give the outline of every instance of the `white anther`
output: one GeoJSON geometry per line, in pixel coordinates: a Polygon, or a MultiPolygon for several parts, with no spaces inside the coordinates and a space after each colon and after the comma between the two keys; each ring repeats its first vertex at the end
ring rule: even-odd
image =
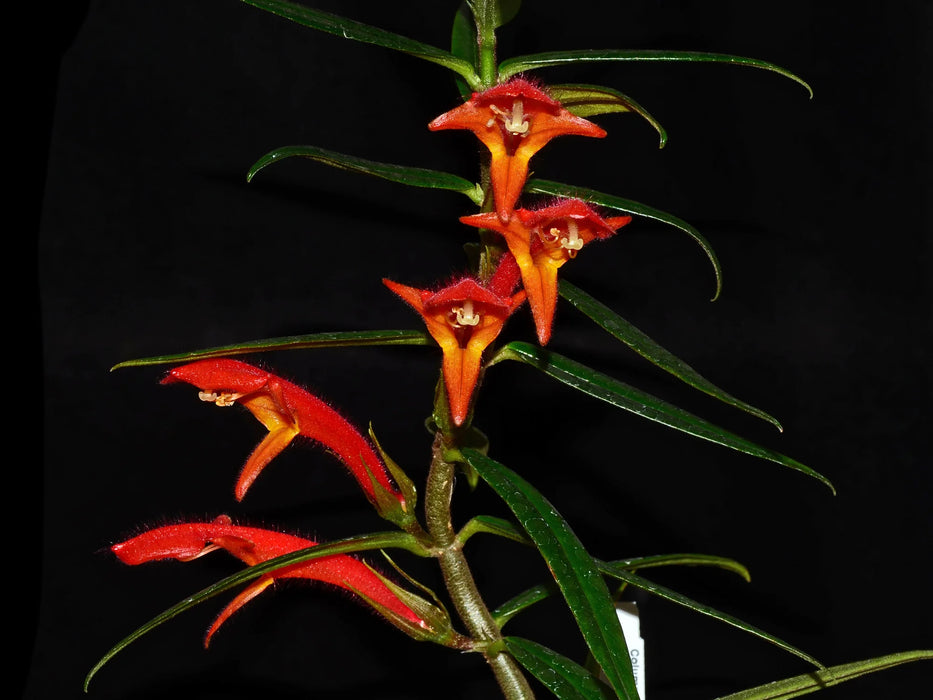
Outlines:
{"type": "Polygon", "coordinates": [[[455,315],[456,321],[456,325],[461,326],[475,326],[479,324],[480,320],[479,314],[474,313],[472,302],[471,300],[465,300],[462,307],[455,307],[451,310],[455,315]]]}
{"type": "MultiPolygon", "coordinates": [[[[521,99],[515,99],[513,103],[511,112],[505,111],[491,104],[489,109],[502,119],[505,129],[511,134],[525,137],[529,131],[530,125],[523,113],[523,104],[521,99]]],[[[491,118],[487,123],[487,127],[492,125],[495,120],[491,118]]]]}
{"type": "Polygon", "coordinates": [[[572,257],[583,247],[584,242],[579,236],[577,224],[573,219],[568,219],[568,234],[560,239],[561,247],[567,250],[569,255],[572,257]]]}

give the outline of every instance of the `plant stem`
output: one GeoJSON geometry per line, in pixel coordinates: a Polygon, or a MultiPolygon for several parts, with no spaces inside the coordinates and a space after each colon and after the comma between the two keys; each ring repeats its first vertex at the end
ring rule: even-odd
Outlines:
{"type": "Polygon", "coordinates": [[[432,461],[425,489],[425,515],[427,527],[433,541],[444,580],[452,602],[473,640],[475,647],[484,657],[491,667],[505,698],[509,700],[532,700],[534,694],[515,660],[507,653],[501,650],[502,634],[481,596],[462,550],[462,544],[457,540],[451,519],[451,503],[455,478],[455,465],[445,460],[445,436],[439,431],[435,438],[432,461]]]}
{"type": "Polygon", "coordinates": [[[494,0],[480,0],[473,5],[473,9],[477,32],[476,36],[479,60],[479,70],[482,89],[487,89],[496,84],[498,77],[498,71],[496,61],[496,46],[497,42],[495,33],[496,21],[499,15],[498,2],[494,0]]]}

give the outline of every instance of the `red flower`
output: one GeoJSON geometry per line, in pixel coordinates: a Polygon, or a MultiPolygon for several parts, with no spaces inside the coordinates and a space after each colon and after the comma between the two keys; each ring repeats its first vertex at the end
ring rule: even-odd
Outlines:
{"type": "Polygon", "coordinates": [[[595,124],[572,114],[544,92],[523,78],[515,78],[507,82],[493,87],[481,93],[473,93],[472,98],[462,105],[438,117],[429,124],[430,130],[465,129],[473,131],[491,153],[491,176],[496,208],[499,217],[503,222],[508,221],[526,181],[529,159],[553,138],[563,135],[578,135],[604,138],[606,132],[595,124]]]}
{"type": "Polygon", "coordinates": [[[523,284],[528,296],[540,343],[545,345],[550,337],[557,296],[557,270],[592,240],[607,238],[632,220],[630,216],[602,218],[588,205],[579,199],[568,199],[551,206],[535,210],[518,209],[508,223],[503,223],[494,212],[462,217],[461,222],[500,233],[504,238],[520,269],[523,284]]]}
{"type": "MultiPolygon", "coordinates": [[[[157,560],[174,559],[187,562],[219,549],[224,549],[250,566],[299,550],[316,546],[314,541],[270,530],[233,525],[229,517],[221,515],[212,522],[192,522],[156,528],[111,547],[111,551],[125,564],[136,565],[157,560]]],[[[428,623],[403,602],[382,577],[361,561],[347,555],[333,555],[287,566],[264,574],[252,582],[227,605],[209,628],[203,644],[207,647],[214,633],[236,611],[280,578],[302,578],[326,582],[354,592],[372,605],[391,622],[412,633],[428,628],[428,623]]]]}
{"type": "Polygon", "coordinates": [[[385,279],[384,284],[421,314],[429,332],[443,351],[443,373],[452,417],[456,425],[461,425],[466,418],[471,398],[478,378],[483,352],[498,335],[510,314],[524,301],[525,295],[523,291],[511,296],[504,288],[513,286],[510,281],[494,275],[495,284],[484,286],[474,278],[466,277],[435,292],[413,288],[385,279]]]}
{"type": "Polygon", "coordinates": [[[404,510],[405,498],[390,479],[384,464],[368,440],[330,406],[304,389],[252,365],[231,359],[208,359],[173,368],[161,383],[185,382],[200,388],[200,400],[212,402],[219,406],[244,405],[270,432],[253,451],[243,468],[235,487],[236,499],[240,500],[265,466],[299,435],[318,441],[331,450],[350,470],[371,502],[378,504],[386,499],[380,497],[388,493],[396,497],[404,510]]]}

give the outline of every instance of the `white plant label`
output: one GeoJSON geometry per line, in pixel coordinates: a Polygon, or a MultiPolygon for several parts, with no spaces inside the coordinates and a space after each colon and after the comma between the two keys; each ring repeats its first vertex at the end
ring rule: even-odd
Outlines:
{"type": "Polygon", "coordinates": [[[617,615],[622,627],[629,653],[638,694],[641,700],[646,700],[645,689],[645,662],[644,641],[641,636],[639,611],[635,602],[617,602],[616,607],[617,615]]]}

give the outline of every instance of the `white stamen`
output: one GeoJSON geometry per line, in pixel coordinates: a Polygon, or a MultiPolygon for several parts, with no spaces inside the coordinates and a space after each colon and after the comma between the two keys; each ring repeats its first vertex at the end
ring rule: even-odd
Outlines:
{"type": "Polygon", "coordinates": [[[579,236],[577,224],[573,219],[568,219],[568,235],[560,239],[561,247],[567,250],[570,257],[574,257],[579,250],[582,249],[584,242],[579,236]]]}
{"type": "Polygon", "coordinates": [[[200,391],[198,395],[199,399],[202,401],[215,403],[217,406],[226,407],[234,405],[235,401],[243,395],[242,393],[232,393],[226,392],[218,393],[214,392],[200,391]]]}
{"type": "MultiPolygon", "coordinates": [[[[526,137],[530,127],[527,117],[524,116],[523,109],[523,104],[521,99],[515,99],[513,103],[511,112],[504,111],[494,105],[490,105],[490,110],[502,119],[505,129],[511,134],[526,137]]],[[[487,123],[487,127],[492,125],[496,119],[492,118],[487,123]]]]}
{"type": "Polygon", "coordinates": [[[451,310],[455,315],[456,320],[454,325],[461,326],[475,326],[479,324],[480,320],[480,314],[474,313],[472,300],[465,300],[462,307],[455,307],[451,310]]]}
{"type": "Polygon", "coordinates": [[[545,232],[539,229],[538,233],[539,237],[543,242],[552,244],[557,242],[560,237],[560,229],[556,227],[551,227],[545,232]]]}

